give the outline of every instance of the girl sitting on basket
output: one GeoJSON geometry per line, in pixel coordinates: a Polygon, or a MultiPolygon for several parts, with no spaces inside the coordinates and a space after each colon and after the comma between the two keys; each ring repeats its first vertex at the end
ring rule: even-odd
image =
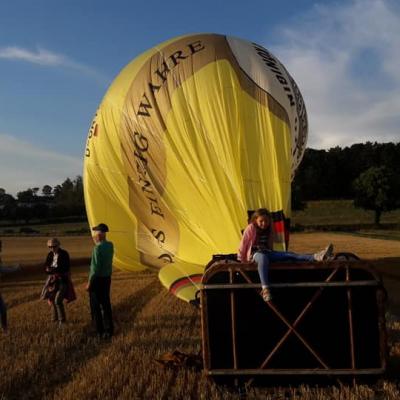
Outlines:
{"type": "Polygon", "coordinates": [[[255,261],[258,267],[262,288],[261,294],[264,301],[269,302],[272,298],[269,288],[268,271],[270,262],[297,261],[304,261],[308,262],[329,260],[333,252],[333,245],[329,244],[325,249],[313,254],[298,254],[290,252],[273,251],[273,233],[270,212],[264,208],[260,208],[253,213],[249,224],[244,231],[239,248],[238,259],[242,262],[248,262],[255,261]]]}

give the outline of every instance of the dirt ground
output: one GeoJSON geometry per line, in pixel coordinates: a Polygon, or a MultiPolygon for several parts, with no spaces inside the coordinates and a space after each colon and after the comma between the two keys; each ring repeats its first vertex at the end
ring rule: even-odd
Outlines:
{"type": "Polygon", "coordinates": [[[291,235],[290,241],[290,250],[297,252],[311,253],[326,246],[329,243],[334,243],[334,252],[351,252],[357,254],[360,258],[372,260],[373,259],[400,257],[400,242],[388,240],[360,237],[347,234],[323,233],[299,233],[291,235]]]}
{"type": "MultiPolygon", "coordinates": [[[[289,251],[301,253],[312,253],[323,248],[329,243],[333,243],[335,252],[349,252],[354,253],[362,259],[371,261],[372,265],[381,273],[389,293],[389,298],[393,312],[400,316],[400,292],[398,288],[400,284],[400,241],[369,238],[349,234],[318,232],[311,233],[295,233],[290,236],[289,251]]],[[[41,266],[44,261],[48,251],[47,244],[48,236],[35,236],[31,237],[0,237],[3,243],[2,260],[4,264],[11,264],[20,263],[26,272],[35,270],[41,266]]],[[[70,252],[71,259],[79,262],[87,270],[87,261],[90,257],[93,246],[92,238],[88,235],[80,236],[66,236],[61,238],[61,245],[70,252]]]]}
{"type": "MultiPolygon", "coordinates": [[[[2,241],[2,260],[5,264],[9,263],[32,264],[43,262],[49,250],[47,246],[47,240],[50,238],[46,236],[33,236],[31,237],[0,237],[2,241]]],[[[72,236],[60,238],[61,243],[61,247],[65,248],[69,253],[71,258],[77,258],[90,257],[93,245],[92,238],[88,235],[83,236],[72,236]]]]}
{"type": "MultiPolygon", "coordinates": [[[[290,240],[290,251],[307,253],[312,253],[321,249],[329,243],[333,243],[335,247],[335,252],[351,252],[357,254],[360,258],[367,259],[372,259],[393,258],[400,257],[400,242],[388,240],[367,238],[344,234],[326,233],[317,232],[313,233],[296,233],[291,235],[290,240]]],[[[0,238],[3,243],[3,247],[2,258],[4,263],[13,263],[17,262],[24,264],[39,263],[44,260],[48,251],[47,244],[48,236],[35,236],[33,237],[6,237],[0,238]]],[[[77,258],[90,257],[91,252],[93,245],[93,241],[89,235],[82,236],[67,236],[61,238],[61,246],[69,252],[72,259],[77,258]]]]}

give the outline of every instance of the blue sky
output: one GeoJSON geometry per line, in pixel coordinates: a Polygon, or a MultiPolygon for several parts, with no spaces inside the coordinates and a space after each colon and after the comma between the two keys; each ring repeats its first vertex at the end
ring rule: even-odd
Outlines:
{"type": "Polygon", "coordinates": [[[300,87],[306,102],[310,125],[308,147],[326,148],[368,141],[400,141],[400,6],[396,0],[313,1],[243,1],[235,0],[191,1],[171,0],[167,1],[11,0],[2,0],[0,4],[0,186],[12,193],[31,187],[57,184],[66,178],[81,174],[84,147],[87,131],[94,113],[108,87],[118,73],[128,62],[147,49],[167,39],[186,33],[211,32],[226,34],[257,42],[273,52],[286,66],[300,87]]]}

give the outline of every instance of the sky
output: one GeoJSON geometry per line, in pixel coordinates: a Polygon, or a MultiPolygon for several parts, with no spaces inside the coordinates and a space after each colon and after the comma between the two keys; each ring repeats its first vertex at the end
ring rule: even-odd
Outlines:
{"type": "Polygon", "coordinates": [[[248,0],[171,0],[167,1],[103,0],[1,0],[0,5],[0,187],[13,194],[31,187],[60,184],[67,177],[73,178],[82,174],[84,147],[91,120],[108,87],[126,64],[146,50],[166,40],[182,34],[211,32],[234,36],[260,44],[272,52],[286,67],[297,83],[304,97],[310,125],[308,147],[324,149],[369,141],[385,142],[400,141],[400,4],[397,0],[288,1],[248,0]]]}

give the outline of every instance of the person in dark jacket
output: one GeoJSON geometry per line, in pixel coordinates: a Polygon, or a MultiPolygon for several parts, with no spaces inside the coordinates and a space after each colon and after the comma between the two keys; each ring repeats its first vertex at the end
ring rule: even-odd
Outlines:
{"type": "Polygon", "coordinates": [[[68,252],[60,247],[60,241],[56,238],[48,240],[47,244],[50,251],[47,256],[45,263],[45,271],[49,276],[43,289],[42,294],[42,298],[47,300],[52,304],[53,314],[53,321],[57,322],[57,320],[61,326],[66,321],[66,317],[64,305],[64,298],[71,301],[75,298],[74,293],[72,297],[69,293],[73,289],[70,277],[70,258],[68,252]]]}
{"type": "Polygon", "coordinates": [[[109,230],[107,224],[101,223],[91,229],[94,231],[93,237],[95,242],[95,246],[92,253],[87,289],[89,293],[91,312],[92,318],[95,322],[98,335],[110,339],[114,332],[110,295],[112,267],[113,256],[114,252],[113,243],[106,240],[106,234],[109,230]]]}
{"type": "MultiPolygon", "coordinates": [[[[7,333],[7,306],[0,292],[0,325],[4,333],[7,333]]],[[[0,259],[0,275],[1,277],[1,273],[6,273],[18,271],[22,268],[18,265],[6,267],[7,266],[2,265],[1,261],[1,257],[0,259]]]]}
{"type": "MultiPolygon", "coordinates": [[[[4,333],[8,333],[7,316],[7,306],[2,297],[1,292],[0,293],[0,325],[4,333]]],[[[0,255],[0,278],[2,273],[8,273],[17,271],[21,269],[20,265],[18,264],[14,266],[6,266],[2,264],[2,260],[0,255]]],[[[0,254],[2,250],[2,242],[0,239],[0,254]]]]}
{"type": "MultiPolygon", "coordinates": [[[[7,306],[2,297],[1,292],[0,295],[0,325],[4,333],[7,333],[7,306]]],[[[11,266],[6,266],[2,265],[1,260],[0,258],[0,276],[2,272],[3,273],[8,273],[17,271],[21,269],[19,265],[11,266]]]]}

